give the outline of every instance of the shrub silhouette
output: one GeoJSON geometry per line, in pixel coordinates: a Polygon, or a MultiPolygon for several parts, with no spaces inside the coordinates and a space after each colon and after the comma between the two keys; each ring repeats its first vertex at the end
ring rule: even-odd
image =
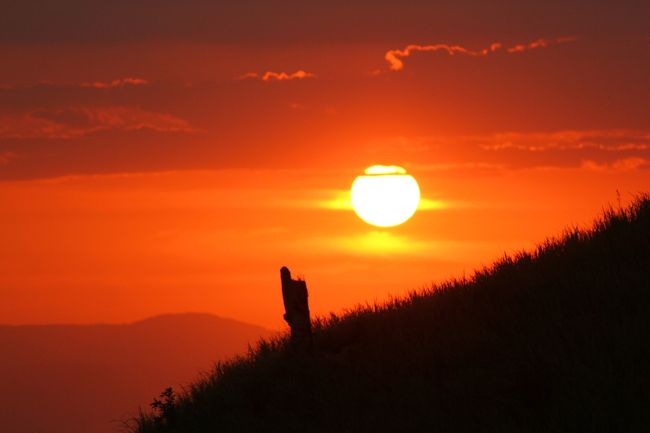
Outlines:
{"type": "Polygon", "coordinates": [[[160,399],[155,398],[151,404],[152,409],[154,410],[153,421],[155,425],[169,427],[174,425],[174,421],[176,397],[172,387],[168,387],[159,395],[160,399]]]}
{"type": "Polygon", "coordinates": [[[642,196],[629,209],[607,209],[590,230],[569,229],[558,239],[548,239],[533,251],[503,257],[491,267],[477,271],[471,278],[453,280],[384,304],[360,306],[342,315],[316,319],[313,324],[313,352],[308,356],[291,352],[287,335],[262,342],[247,355],[217,365],[214,371],[196,382],[174,403],[174,424],[157,422],[157,416],[144,414],[138,420],[136,432],[150,432],[491,432],[646,431],[650,416],[650,198],[642,196]]]}

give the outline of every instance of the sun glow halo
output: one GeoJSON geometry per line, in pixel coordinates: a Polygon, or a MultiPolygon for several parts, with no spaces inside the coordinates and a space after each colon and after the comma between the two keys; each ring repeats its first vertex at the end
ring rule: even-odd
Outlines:
{"type": "Polygon", "coordinates": [[[401,167],[393,166],[374,165],[365,170],[365,174],[357,177],[354,181],[351,188],[351,202],[356,213],[361,219],[370,224],[381,227],[389,227],[399,225],[411,218],[418,206],[420,199],[420,191],[417,181],[401,167]]]}

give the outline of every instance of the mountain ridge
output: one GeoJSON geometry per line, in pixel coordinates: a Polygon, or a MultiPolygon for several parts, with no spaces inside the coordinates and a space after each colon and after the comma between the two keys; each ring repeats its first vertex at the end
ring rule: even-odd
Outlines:
{"type": "Polygon", "coordinates": [[[163,313],[127,322],[103,322],[81,323],[70,323],[66,322],[56,323],[26,323],[16,324],[0,323],[0,328],[10,328],[29,327],[33,328],[42,327],[91,327],[114,326],[129,326],[152,322],[163,322],[168,319],[172,319],[193,318],[198,319],[203,318],[212,320],[214,319],[232,323],[237,323],[248,326],[256,326],[261,328],[265,328],[264,326],[206,312],[192,311],[175,313],[163,313]]]}
{"type": "Polygon", "coordinates": [[[197,371],[209,370],[215,361],[243,353],[260,337],[273,335],[273,331],[254,325],[204,313],[182,313],[161,315],[125,324],[69,324],[0,326],[0,382],[3,391],[0,395],[0,418],[5,428],[13,433],[106,433],[115,431],[123,418],[135,415],[136,406],[146,407],[151,401],[154,394],[167,385],[178,387],[190,381],[197,371]],[[171,345],[169,338],[177,340],[171,345]]]}

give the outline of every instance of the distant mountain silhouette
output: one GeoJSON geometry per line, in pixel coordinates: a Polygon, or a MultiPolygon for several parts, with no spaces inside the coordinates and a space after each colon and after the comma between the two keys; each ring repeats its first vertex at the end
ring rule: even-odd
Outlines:
{"type": "Polygon", "coordinates": [[[0,431],[10,433],[100,433],[115,432],[122,428],[120,420],[136,415],[138,406],[147,406],[163,388],[187,383],[200,371],[209,371],[214,361],[246,352],[248,343],[253,344],[261,337],[270,335],[271,331],[257,326],[205,314],[190,313],[160,316],[125,325],[68,325],[0,326],[0,431]]]}
{"type": "Polygon", "coordinates": [[[569,230],[559,239],[547,240],[534,251],[500,259],[490,268],[477,271],[471,278],[446,283],[383,305],[357,308],[340,317],[334,316],[313,323],[313,351],[298,353],[292,350],[287,336],[261,343],[254,354],[219,366],[211,376],[197,381],[190,391],[174,399],[163,397],[158,410],[139,420],[138,433],[332,433],[489,432],[510,433],[555,432],[646,432],[650,423],[650,198],[644,197],[628,209],[607,211],[589,231],[569,230]]]}

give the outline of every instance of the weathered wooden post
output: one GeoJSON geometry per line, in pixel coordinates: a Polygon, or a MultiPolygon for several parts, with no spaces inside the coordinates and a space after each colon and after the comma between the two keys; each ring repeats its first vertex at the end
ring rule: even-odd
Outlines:
{"type": "Polygon", "coordinates": [[[282,292],[284,306],[285,310],[284,319],[290,327],[291,331],[291,345],[296,351],[309,352],[312,348],[312,333],[310,315],[308,301],[308,292],[305,280],[295,280],[291,278],[291,273],[287,267],[282,267],[280,271],[281,276],[282,292]]]}

